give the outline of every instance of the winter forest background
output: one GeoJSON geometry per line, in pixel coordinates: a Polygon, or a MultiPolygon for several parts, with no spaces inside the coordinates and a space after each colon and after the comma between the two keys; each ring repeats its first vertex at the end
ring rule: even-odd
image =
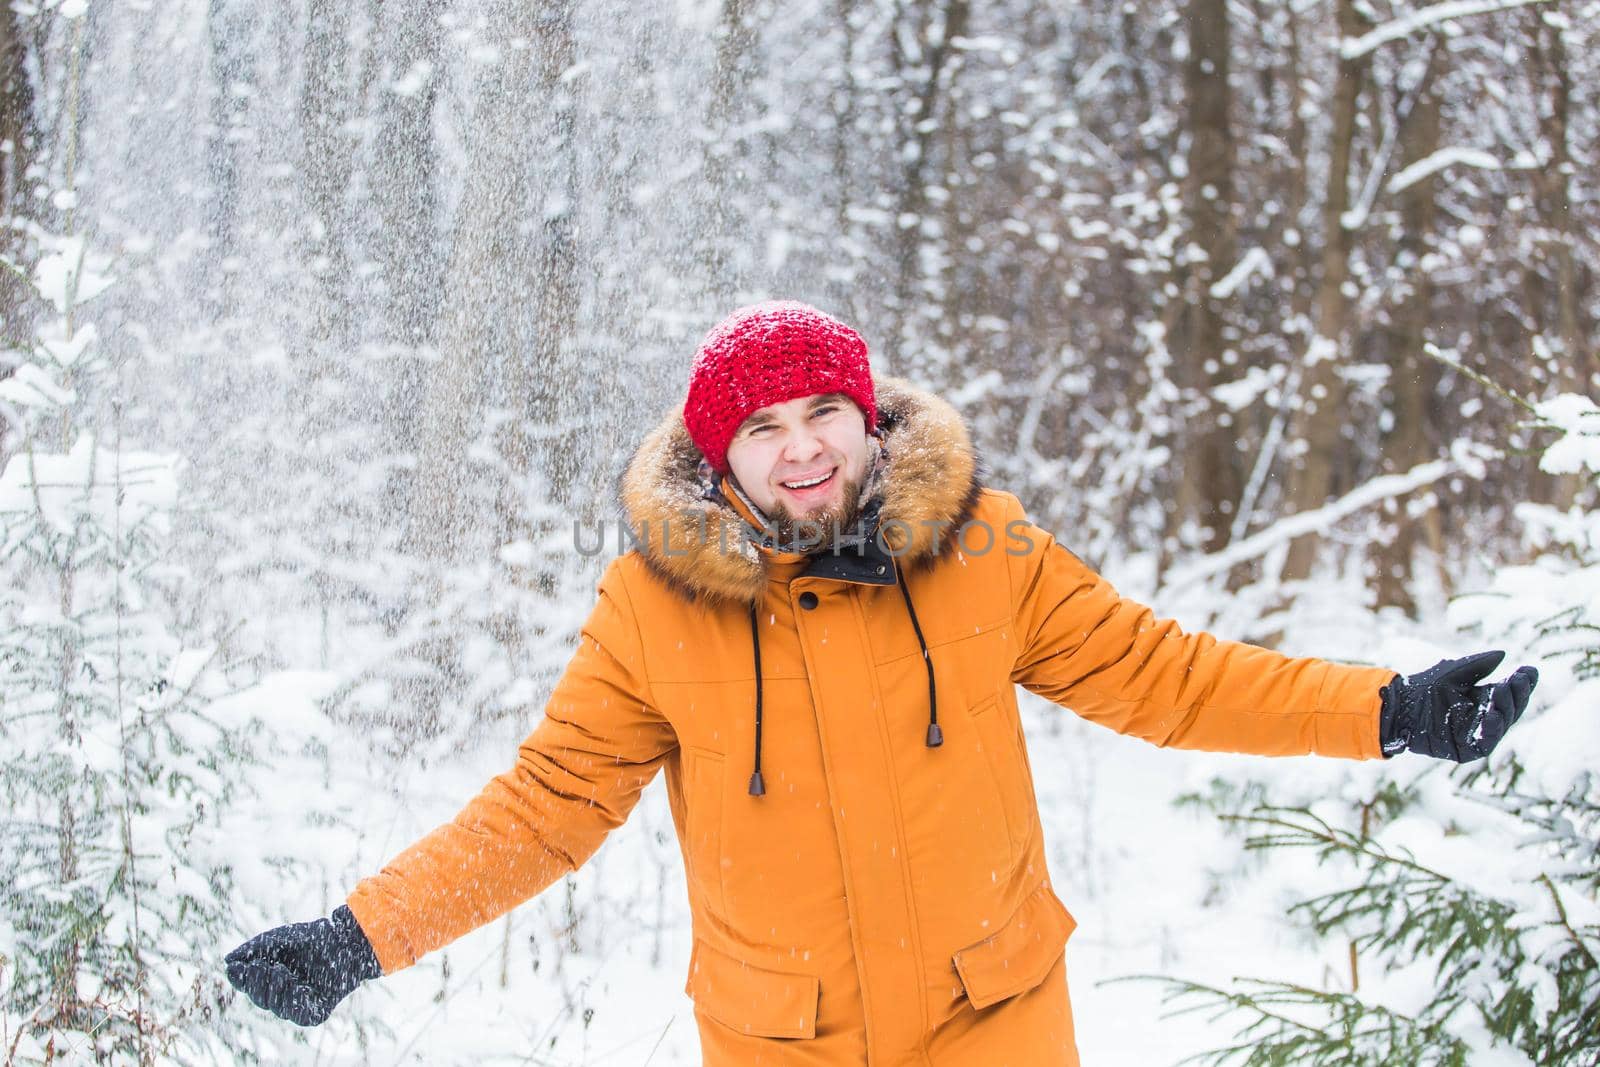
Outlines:
{"type": "Polygon", "coordinates": [[[1599,3],[1594,0],[926,0],[682,0],[666,5],[492,0],[12,0],[0,12],[1,291],[0,295],[0,1062],[691,1064],[699,1058],[683,977],[689,944],[680,858],[660,782],[595,860],[566,883],[413,969],[363,988],[322,1028],[303,1032],[256,1010],[226,986],[221,955],[261,928],[316,917],[511,762],[569,652],[607,560],[573,551],[571,520],[615,518],[613,485],[632,446],[680,398],[693,345],[733,306],[774,295],[806,299],[860,327],[880,369],[941,390],[969,417],[998,484],[1127,594],[1218,635],[1406,671],[1489,646],[1542,669],[1534,708],[1487,764],[1456,771],[1410,756],[1379,766],[1159,752],[1032,699],[1025,714],[1056,884],[1081,923],[1067,954],[1084,1063],[1600,1064],[1600,409],[1599,3]]]}

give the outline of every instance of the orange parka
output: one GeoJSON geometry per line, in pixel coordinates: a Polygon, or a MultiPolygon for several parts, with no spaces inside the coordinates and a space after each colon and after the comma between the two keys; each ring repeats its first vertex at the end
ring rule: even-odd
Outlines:
{"type": "Polygon", "coordinates": [[[387,974],[497,917],[585,862],[630,812],[646,784],[663,769],[688,878],[694,938],[688,978],[707,1066],[1066,1067],[1077,1063],[1063,952],[1075,922],[1052,890],[1016,694],[1019,685],[1086,718],[1156,745],[1265,754],[1378,758],[1379,691],[1394,673],[1295,657],[1183,630],[1126,598],[1026,517],[1015,496],[981,485],[982,465],[960,416],[944,401],[897,378],[875,378],[885,454],[879,543],[843,553],[778,554],[738,536],[750,513],[725,493],[707,493],[679,413],[669,414],[631,456],[620,485],[630,528],[644,543],[609,563],[575,652],[512,769],[494,779],[459,814],[356,886],[347,901],[387,974]],[[756,767],[765,791],[751,795],[756,767]]]}

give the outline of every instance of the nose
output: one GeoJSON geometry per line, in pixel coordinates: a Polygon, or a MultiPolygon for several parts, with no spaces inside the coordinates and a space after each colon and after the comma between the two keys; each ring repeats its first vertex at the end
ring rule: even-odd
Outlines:
{"type": "Polygon", "coordinates": [[[824,450],[822,439],[806,425],[795,431],[786,442],[782,458],[789,463],[803,463],[815,458],[824,450]]]}

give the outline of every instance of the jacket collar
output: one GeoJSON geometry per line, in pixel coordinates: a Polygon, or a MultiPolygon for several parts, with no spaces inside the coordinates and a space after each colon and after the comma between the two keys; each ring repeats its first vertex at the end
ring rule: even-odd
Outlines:
{"type": "Polygon", "coordinates": [[[702,457],[690,439],[679,408],[666,414],[632,454],[618,483],[625,517],[640,545],[637,550],[648,567],[687,600],[748,605],[758,601],[772,572],[792,576],[801,561],[806,575],[892,586],[896,569],[909,572],[929,565],[952,544],[957,532],[975,508],[986,470],[962,418],[948,402],[900,378],[874,375],[879,429],[888,461],[882,479],[879,525],[892,557],[871,540],[851,551],[823,550],[807,558],[759,547],[744,536],[748,518],[720,488],[703,478],[702,457]]]}

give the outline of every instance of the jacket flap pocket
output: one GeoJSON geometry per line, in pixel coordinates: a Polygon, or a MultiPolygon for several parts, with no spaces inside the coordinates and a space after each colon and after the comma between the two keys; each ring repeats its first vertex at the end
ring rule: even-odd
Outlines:
{"type": "Polygon", "coordinates": [[[741,1033],[762,1037],[814,1038],[820,986],[818,977],[774,971],[742,962],[697,938],[694,943],[686,991],[701,1010],[717,1021],[741,1033]]]}
{"type": "Polygon", "coordinates": [[[954,963],[969,1000],[975,1008],[984,1008],[1037,986],[1060,957],[1076,922],[1047,884],[1039,887],[996,934],[954,953],[954,963]]]}

